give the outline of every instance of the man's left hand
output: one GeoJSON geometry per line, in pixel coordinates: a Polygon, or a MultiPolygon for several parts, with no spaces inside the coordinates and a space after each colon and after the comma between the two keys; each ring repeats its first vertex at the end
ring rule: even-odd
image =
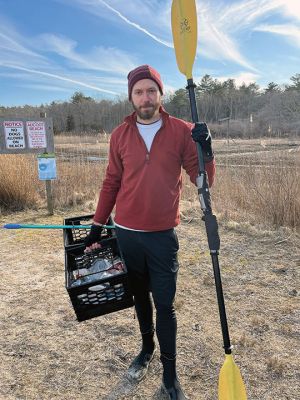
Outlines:
{"type": "Polygon", "coordinates": [[[192,137],[194,141],[199,143],[205,156],[209,158],[213,158],[212,142],[212,138],[210,132],[210,131],[206,123],[198,122],[197,122],[191,132],[192,137]]]}

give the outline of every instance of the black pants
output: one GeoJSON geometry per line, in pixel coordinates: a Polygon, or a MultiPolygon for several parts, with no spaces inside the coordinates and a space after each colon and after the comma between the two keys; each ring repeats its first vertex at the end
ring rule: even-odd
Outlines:
{"type": "Polygon", "coordinates": [[[178,241],[176,233],[174,229],[155,232],[142,232],[132,231],[116,227],[116,231],[122,253],[126,264],[135,301],[135,306],[141,333],[147,333],[154,329],[152,302],[150,296],[150,291],[152,292],[152,296],[156,310],[156,330],[161,352],[172,356],[176,356],[176,340],[177,324],[174,306],[176,287],[177,274],[179,266],[177,257],[178,247],[178,241]]]}

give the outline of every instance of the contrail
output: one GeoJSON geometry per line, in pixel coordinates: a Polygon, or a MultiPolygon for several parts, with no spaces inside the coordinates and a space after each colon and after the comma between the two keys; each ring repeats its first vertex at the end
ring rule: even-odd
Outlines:
{"type": "Polygon", "coordinates": [[[4,39],[4,43],[5,43],[6,40],[10,45],[10,47],[7,47],[7,45],[3,44],[3,41],[2,44],[0,46],[1,47],[7,50],[13,51],[17,52],[18,51],[21,53],[45,59],[46,58],[42,56],[27,49],[15,41],[15,40],[1,32],[0,33],[0,38],[4,39]]]}
{"type": "Polygon", "coordinates": [[[45,72],[18,66],[7,64],[2,63],[3,66],[10,68],[28,72],[30,73],[37,74],[54,78],[64,81],[74,83],[82,86],[88,88],[101,92],[102,92],[114,95],[118,95],[119,93],[103,89],[96,86],[91,85],[75,80],[61,76],[58,75],[45,72]]]}
{"type": "Polygon", "coordinates": [[[172,44],[161,39],[152,34],[148,31],[139,25],[129,20],[117,10],[112,7],[103,0],[97,0],[100,2],[104,5],[110,10],[116,14],[123,20],[128,24],[132,26],[146,34],[159,43],[164,45],[170,48],[174,48],[173,44],[172,44]]]}

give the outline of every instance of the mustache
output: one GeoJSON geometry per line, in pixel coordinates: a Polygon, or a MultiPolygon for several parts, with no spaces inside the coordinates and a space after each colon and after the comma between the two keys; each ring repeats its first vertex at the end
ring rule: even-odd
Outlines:
{"type": "Polygon", "coordinates": [[[140,108],[147,107],[154,107],[154,104],[153,104],[149,102],[145,103],[144,104],[140,106],[140,108]]]}

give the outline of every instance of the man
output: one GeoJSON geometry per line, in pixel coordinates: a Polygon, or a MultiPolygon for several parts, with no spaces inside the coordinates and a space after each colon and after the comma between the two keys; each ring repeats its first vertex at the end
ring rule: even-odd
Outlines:
{"type": "Polygon", "coordinates": [[[128,73],[128,95],[135,112],[126,118],[111,134],[109,160],[90,234],[86,240],[87,251],[100,246],[96,243],[102,230],[101,225],[105,224],[115,205],[116,209],[114,221],[119,242],[127,267],[135,302],[135,306],[142,338],[142,350],[129,366],[128,378],[139,381],[144,377],[155,352],[153,312],[150,291],[156,310],[156,332],[160,348],[160,357],[163,367],[162,387],[170,400],[187,400],[178,379],[176,369],[176,339],[177,325],[174,304],[178,266],[177,254],[178,250],[178,240],[174,228],[179,222],[179,204],[182,180],[180,169],[184,168],[194,184],[198,173],[198,165],[195,141],[200,142],[210,185],[214,182],[215,166],[209,131],[205,123],[192,124],[170,116],[162,107],[163,84],[159,73],[151,66],[143,65],[128,73]]]}

